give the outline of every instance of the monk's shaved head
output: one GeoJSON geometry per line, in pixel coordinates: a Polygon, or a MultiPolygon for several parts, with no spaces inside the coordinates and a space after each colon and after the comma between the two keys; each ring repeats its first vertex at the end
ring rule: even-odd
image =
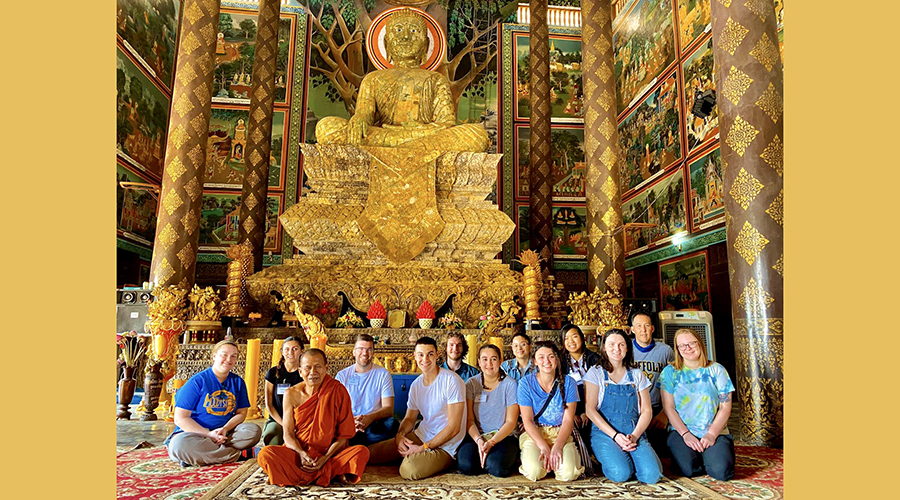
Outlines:
{"type": "Polygon", "coordinates": [[[328,361],[325,352],[320,349],[316,348],[310,348],[305,351],[301,356],[301,362],[305,358],[312,356],[320,356],[325,365],[328,361]]]}

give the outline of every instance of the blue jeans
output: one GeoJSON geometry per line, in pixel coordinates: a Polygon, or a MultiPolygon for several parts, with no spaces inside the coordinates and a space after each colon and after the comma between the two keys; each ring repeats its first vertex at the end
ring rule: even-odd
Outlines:
{"type": "Polygon", "coordinates": [[[733,479],[735,458],[733,435],[719,435],[713,445],[701,453],[695,451],[688,447],[677,431],[671,430],[668,435],[667,442],[673,458],[673,470],[685,477],[692,477],[707,474],[716,479],[722,481],[733,479]]]}
{"type": "Polygon", "coordinates": [[[633,452],[626,452],[608,436],[598,428],[592,425],[591,438],[592,446],[595,456],[601,464],[602,470],[605,477],[614,482],[625,482],[635,475],[639,481],[648,484],[655,484],[662,476],[662,469],[661,462],[644,435],[638,440],[637,447],[633,452]]]}
{"type": "Polygon", "coordinates": [[[393,439],[396,435],[399,428],[399,423],[392,417],[385,417],[385,418],[372,422],[364,431],[355,433],[357,434],[349,440],[349,446],[358,445],[369,446],[388,439],[393,439]]]}
{"type": "Polygon", "coordinates": [[[509,435],[490,449],[485,460],[485,467],[481,468],[478,446],[467,433],[457,452],[458,469],[463,473],[469,475],[482,475],[485,471],[495,477],[508,477],[515,471],[520,452],[517,438],[509,435]]]}

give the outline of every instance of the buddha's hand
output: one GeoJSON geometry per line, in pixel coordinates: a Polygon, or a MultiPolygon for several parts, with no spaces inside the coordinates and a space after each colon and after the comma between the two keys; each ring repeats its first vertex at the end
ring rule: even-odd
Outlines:
{"type": "Polygon", "coordinates": [[[358,145],[363,143],[363,140],[367,135],[368,124],[361,118],[355,115],[349,119],[348,126],[348,132],[347,139],[349,144],[354,145],[358,145]]]}

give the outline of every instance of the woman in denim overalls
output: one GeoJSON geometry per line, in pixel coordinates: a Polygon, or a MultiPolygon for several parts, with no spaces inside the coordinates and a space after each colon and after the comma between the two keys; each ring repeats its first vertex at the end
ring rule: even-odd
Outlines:
{"type": "Polygon", "coordinates": [[[650,382],[633,361],[632,343],[625,332],[619,329],[611,329],[604,334],[601,345],[600,364],[589,369],[585,377],[586,413],[593,423],[591,442],[595,456],[601,464],[603,474],[613,482],[625,482],[635,475],[640,482],[651,484],[655,483],[662,477],[662,468],[659,459],[644,434],[652,418],[652,410],[649,393],[650,382]]]}

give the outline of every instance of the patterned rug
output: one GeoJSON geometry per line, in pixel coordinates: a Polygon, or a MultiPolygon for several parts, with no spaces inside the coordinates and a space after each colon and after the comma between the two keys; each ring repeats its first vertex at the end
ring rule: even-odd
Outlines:
{"type": "Polygon", "coordinates": [[[735,449],[736,457],[735,476],[733,480],[725,482],[715,480],[708,476],[696,477],[695,481],[731,499],[738,500],[783,500],[783,480],[784,476],[783,459],[783,450],[770,448],[736,445],[735,449]]]}
{"type": "Polygon", "coordinates": [[[168,456],[165,447],[128,450],[117,448],[117,499],[143,499],[176,500],[197,499],[237,469],[243,464],[235,463],[213,466],[184,468],[172,461],[168,456]]]}
{"type": "Polygon", "coordinates": [[[355,485],[333,484],[326,488],[316,486],[304,487],[284,487],[268,485],[266,476],[254,460],[250,460],[203,496],[203,500],[223,499],[239,500],[262,499],[320,499],[353,500],[361,499],[400,500],[453,499],[458,500],[527,499],[591,499],[595,498],[633,500],[649,498],[671,500],[728,500],[721,495],[693,481],[686,479],[665,479],[655,485],[646,485],[635,481],[619,484],[613,483],[602,477],[565,483],[549,478],[534,483],[519,475],[501,479],[487,475],[467,476],[457,473],[448,473],[413,482],[402,479],[397,472],[397,467],[371,466],[366,468],[362,481],[355,485]]]}

